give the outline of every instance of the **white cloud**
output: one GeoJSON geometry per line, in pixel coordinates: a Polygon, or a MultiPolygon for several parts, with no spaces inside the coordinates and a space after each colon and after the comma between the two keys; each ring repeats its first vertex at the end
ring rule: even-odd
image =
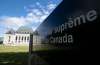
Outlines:
{"type": "Polygon", "coordinates": [[[33,16],[33,13],[31,12],[27,14],[27,17],[29,17],[33,16]]]}
{"type": "Polygon", "coordinates": [[[28,13],[26,17],[28,21],[37,22],[37,23],[40,22],[40,23],[46,19],[47,16],[48,18],[48,16],[53,10],[56,6],[56,4],[52,4],[52,3],[45,6],[42,5],[38,2],[36,2],[36,6],[37,4],[38,8],[30,8],[30,7],[26,9],[28,9],[28,13]]]}
{"type": "Polygon", "coordinates": [[[56,6],[56,4],[50,4],[47,6],[49,10],[51,10],[55,8],[56,6]]]}
{"type": "Polygon", "coordinates": [[[44,14],[38,9],[33,9],[33,11],[32,12],[37,15],[40,16],[44,14]]]}
{"type": "Polygon", "coordinates": [[[36,5],[40,5],[40,3],[38,2],[36,2],[36,5]]]}
{"type": "Polygon", "coordinates": [[[33,31],[35,31],[37,27],[33,27],[35,26],[32,27],[33,31]]]}
{"type": "Polygon", "coordinates": [[[48,15],[45,15],[41,16],[41,17],[40,21],[45,20],[48,15]]]}
{"type": "Polygon", "coordinates": [[[3,25],[8,28],[15,28],[16,30],[16,28],[21,26],[26,25],[26,23],[24,17],[14,17],[6,16],[2,16],[1,18],[0,16],[0,21],[1,25],[3,25]]]}
{"type": "MultiPolygon", "coordinates": [[[[41,5],[39,2],[36,3],[37,6],[40,8],[33,8],[31,7],[31,8],[26,7],[25,5],[24,9],[27,10],[26,16],[20,16],[20,17],[16,17],[16,16],[15,17],[11,17],[11,16],[2,16],[0,17],[0,25],[4,25],[5,28],[12,28],[15,29],[15,30],[18,29],[20,26],[27,26],[27,25],[32,25],[32,28],[34,31],[38,27],[41,22],[43,22],[46,19],[46,17],[48,17],[48,16],[51,12],[56,6],[55,4],[48,4],[48,5],[44,6],[41,5]],[[32,24],[33,24],[33,25],[32,24]],[[35,26],[34,26],[35,25],[35,26]]],[[[33,6],[33,5],[32,5],[33,6]]]]}

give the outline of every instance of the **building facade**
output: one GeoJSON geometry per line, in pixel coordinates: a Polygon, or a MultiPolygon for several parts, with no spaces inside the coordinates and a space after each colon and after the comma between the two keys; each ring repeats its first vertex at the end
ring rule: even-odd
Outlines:
{"type": "Polygon", "coordinates": [[[34,31],[30,28],[26,27],[22,26],[24,27],[21,27],[16,31],[12,29],[8,31],[4,34],[4,38],[3,43],[5,45],[18,46],[28,46],[30,41],[30,34],[33,34],[33,44],[40,44],[41,42],[41,36],[40,38],[39,34],[36,34],[39,32],[32,32],[34,31]]]}

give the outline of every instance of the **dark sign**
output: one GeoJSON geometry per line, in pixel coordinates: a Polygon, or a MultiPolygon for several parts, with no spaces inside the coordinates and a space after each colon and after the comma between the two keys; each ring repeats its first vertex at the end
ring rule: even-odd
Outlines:
{"type": "Polygon", "coordinates": [[[42,39],[42,43],[40,44],[48,44],[52,49],[53,50],[49,49],[45,51],[41,51],[35,52],[39,55],[44,58],[45,61],[50,65],[59,65],[57,64],[63,65],[67,65],[68,63],[72,64],[71,63],[75,62],[75,64],[79,63],[80,62],[87,63],[88,60],[94,61],[96,59],[91,59],[91,54],[93,58],[94,57],[97,57],[95,56],[96,54],[94,53],[98,53],[95,51],[98,51],[99,37],[100,31],[99,33],[100,21],[100,4],[99,0],[64,0],[51,14],[37,29],[38,33],[39,33],[42,39]],[[83,60],[84,59],[86,60],[83,60]]]}

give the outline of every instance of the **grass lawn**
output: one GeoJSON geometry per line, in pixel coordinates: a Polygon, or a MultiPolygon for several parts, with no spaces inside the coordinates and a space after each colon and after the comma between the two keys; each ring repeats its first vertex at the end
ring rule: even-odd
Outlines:
{"type": "MultiPolygon", "coordinates": [[[[0,65],[28,65],[28,53],[29,47],[27,46],[8,46],[0,45],[0,65]]],[[[47,50],[45,51],[52,49],[54,49],[54,47],[50,45],[33,45],[33,51],[42,51],[47,50]]]]}
{"type": "Polygon", "coordinates": [[[6,46],[0,45],[0,65],[28,65],[28,46],[6,46]]]}
{"type": "Polygon", "coordinates": [[[0,53],[4,53],[11,52],[28,52],[28,46],[8,46],[0,45],[0,53]]]}

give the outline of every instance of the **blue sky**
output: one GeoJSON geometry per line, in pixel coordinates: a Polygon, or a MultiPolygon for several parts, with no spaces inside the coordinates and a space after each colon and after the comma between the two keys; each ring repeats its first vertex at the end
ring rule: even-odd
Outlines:
{"type": "Polygon", "coordinates": [[[49,14],[53,11],[62,0],[0,0],[0,37],[2,37],[5,32],[12,28],[15,30],[16,30],[21,26],[26,26],[31,27],[34,31],[39,25],[39,24],[43,22],[43,20],[45,20],[49,14]]]}

